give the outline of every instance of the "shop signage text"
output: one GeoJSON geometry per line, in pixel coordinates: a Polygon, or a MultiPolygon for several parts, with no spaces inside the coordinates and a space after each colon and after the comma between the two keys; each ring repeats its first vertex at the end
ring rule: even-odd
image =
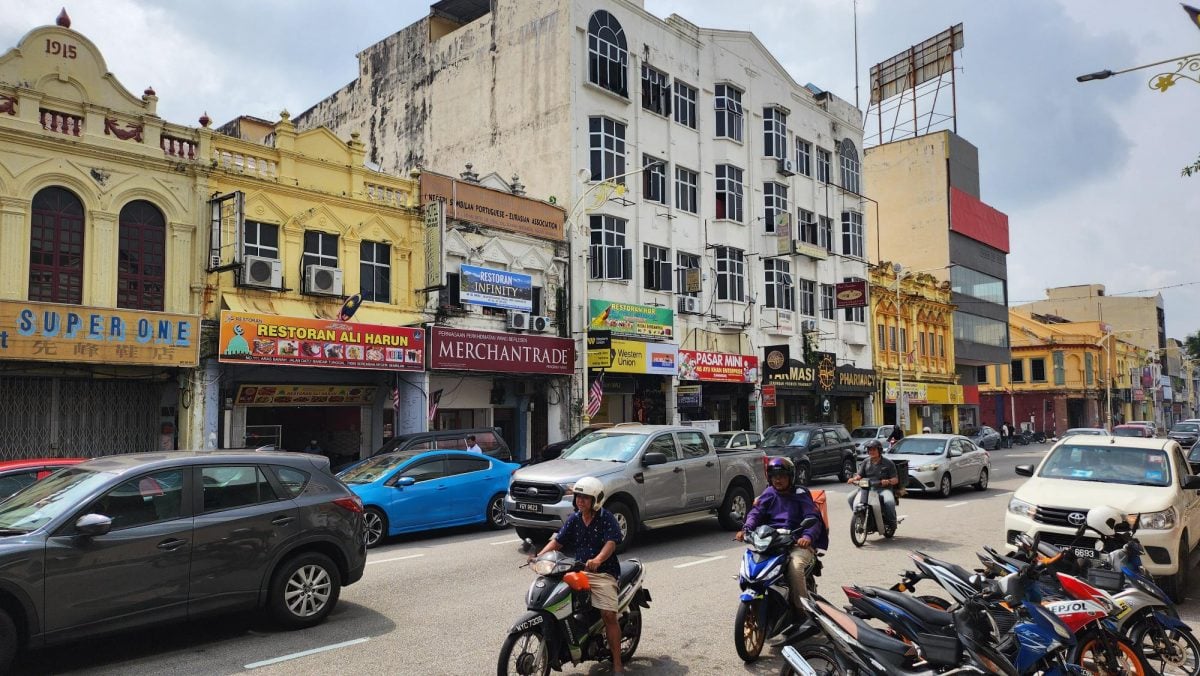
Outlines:
{"type": "MultiPolygon", "coordinates": [[[[962,385],[906,381],[904,384],[905,402],[909,404],[935,404],[952,405],[964,403],[963,389],[962,385]]],[[[890,403],[895,401],[898,388],[898,381],[888,380],[885,384],[885,401],[890,403]]]]}
{"type": "Polygon", "coordinates": [[[167,366],[197,366],[199,353],[198,334],[199,318],[195,316],[31,302],[0,301],[0,359],[78,363],[100,363],[167,366]]]}
{"type": "Polygon", "coordinates": [[[787,343],[778,345],[766,346],[764,349],[764,375],[767,380],[776,379],[788,373],[788,366],[791,361],[790,356],[790,347],[787,343]]]}
{"type": "Polygon", "coordinates": [[[396,327],[316,319],[222,311],[219,339],[219,361],[229,363],[245,363],[273,365],[420,371],[424,369],[424,333],[420,328],[396,327]]]}
{"type": "Polygon", "coordinates": [[[424,234],[425,246],[425,289],[433,289],[443,286],[445,261],[444,248],[445,226],[445,208],[441,202],[435,201],[425,204],[424,234]]]}
{"type": "Polygon", "coordinates": [[[773,385],[764,385],[762,388],[762,406],[766,408],[777,407],[777,396],[776,387],[773,385]]]}
{"type": "Polygon", "coordinates": [[[669,308],[617,303],[603,300],[592,299],[589,305],[590,329],[611,329],[612,335],[632,337],[655,340],[671,340],[673,336],[673,311],[669,308]]]}
{"type": "Polygon", "coordinates": [[[859,281],[840,282],[836,284],[835,291],[835,309],[863,307],[867,306],[867,283],[864,279],[859,281]]]}
{"type": "Polygon", "coordinates": [[[429,172],[422,172],[420,179],[421,198],[424,203],[434,199],[446,204],[446,218],[474,223],[551,240],[565,241],[564,229],[565,213],[563,209],[540,201],[495,190],[429,172]]]}
{"type": "Polygon", "coordinates": [[[677,346],[670,344],[641,342],[628,340],[612,339],[612,346],[613,359],[608,371],[618,373],[676,375],[677,346]]]}
{"type": "Polygon", "coordinates": [[[528,275],[468,265],[460,265],[460,298],[462,302],[483,306],[528,312],[532,312],[532,277],[528,275]]]}
{"type": "Polygon", "coordinates": [[[679,386],[676,388],[677,400],[677,408],[690,408],[694,409],[702,407],[702,387],[698,385],[693,386],[679,386]]]}
{"type": "Polygon", "coordinates": [[[811,365],[790,359],[787,369],[779,374],[766,373],[765,380],[772,384],[793,389],[802,389],[825,393],[869,393],[876,389],[875,371],[846,365],[838,366],[832,353],[818,353],[816,363],[811,365]]]}
{"type": "Polygon", "coordinates": [[[561,375],[571,375],[574,371],[574,342],[570,339],[519,334],[433,327],[430,336],[430,368],[495,372],[561,375]]]}
{"type": "Polygon", "coordinates": [[[679,350],[678,376],[680,380],[746,383],[753,383],[758,381],[758,357],[738,354],[679,350]]]}
{"type": "Polygon", "coordinates": [[[242,385],[238,389],[234,405],[241,406],[360,406],[373,404],[377,388],[373,386],[349,385],[242,385]]]}

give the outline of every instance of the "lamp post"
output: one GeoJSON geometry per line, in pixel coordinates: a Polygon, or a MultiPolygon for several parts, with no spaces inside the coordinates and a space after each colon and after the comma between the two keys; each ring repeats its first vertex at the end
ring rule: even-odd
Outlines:
{"type": "Polygon", "coordinates": [[[1111,341],[1114,335],[1112,331],[1106,331],[1101,339],[1095,342],[1095,345],[1103,348],[1105,355],[1105,367],[1106,395],[1105,404],[1106,408],[1105,425],[1106,429],[1111,433],[1112,429],[1112,408],[1111,404],[1112,382],[1112,372],[1111,341]]]}
{"type": "Polygon", "coordinates": [[[1171,58],[1148,64],[1136,66],[1115,71],[1108,69],[1093,72],[1077,76],[1076,80],[1081,83],[1096,80],[1103,80],[1118,75],[1170,63],[1177,63],[1175,72],[1162,72],[1151,77],[1147,84],[1149,88],[1164,93],[1180,79],[1185,79],[1200,84],[1200,78],[1186,73],[1195,73],[1200,70],[1200,52],[1171,58]]]}
{"type": "MultiPolygon", "coordinates": [[[[896,398],[896,424],[900,426],[903,431],[907,431],[906,421],[908,412],[905,403],[906,398],[903,383],[903,363],[905,356],[904,350],[905,346],[901,345],[901,350],[898,361],[898,388],[896,398]]],[[[897,312],[899,323],[897,327],[897,338],[900,338],[901,327],[904,323],[904,316],[902,310],[900,283],[903,266],[899,263],[893,262],[892,267],[895,277],[895,289],[897,312]]]]}

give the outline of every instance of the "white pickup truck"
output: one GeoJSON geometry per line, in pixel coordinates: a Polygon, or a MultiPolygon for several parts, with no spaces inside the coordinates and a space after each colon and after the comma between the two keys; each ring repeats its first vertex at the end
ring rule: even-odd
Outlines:
{"type": "Polygon", "coordinates": [[[561,527],[573,510],[572,486],[581,478],[592,475],[603,483],[606,495],[604,507],[614,513],[625,537],[619,551],[626,549],[640,529],[679,524],[716,514],[725,529],[739,529],[754,499],[765,488],[764,455],[761,450],[717,451],[703,430],[682,426],[625,425],[592,432],[564,451],[560,458],[519,469],[513,476],[505,502],[507,515],[520,537],[542,540],[561,527]]]}

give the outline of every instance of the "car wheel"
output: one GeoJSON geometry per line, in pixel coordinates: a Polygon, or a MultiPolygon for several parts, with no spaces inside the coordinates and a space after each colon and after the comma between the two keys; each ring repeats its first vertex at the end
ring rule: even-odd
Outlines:
{"type": "Polygon", "coordinates": [[[300,629],[316,625],[323,621],[336,605],[340,595],[341,583],[339,570],[330,558],[318,552],[307,552],[288,559],[277,569],[272,579],[268,601],[268,610],[277,623],[288,629],[300,629]]]}
{"type": "Polygon", "coordinates": [[[622,553],[628,549],[634,539],[637,528],[637,524],[633,516],[632,510],[623,502],[618,501],[603,505],[605,508],[612,512],[617,521],[621,531],[622,537],[622,541],[616,546],[616,553],[622,553]]]}
{"type": "Polygon", "coordinates": [[[387,518],[380,509],[369,507],[364,510],[363,516],[364,526],[364,541],[367,548],[374,548],[387,536],[388,528],[387,518]]]}
{"type": "Polygon", "coordinates": [[[984,491],[988,488],[989,474],[987,467],[981,469],[978,481],[973,486],[978,491],[984,491]]]}
{"type": "Polygon", "coordinates": [[[797,463],[795,471],[795,480],[797,485],[804,486],[808,486],[811,479],[811,471],[809,467],[806,463],[797,463]]]}
{"type": "Polygon", "coordinates": [[[732,485],[718,514],[721,526],[726,530],[735,531],[741,529],[750,508],[751,500],[749,493],[745,488],[732,485]]]}
{"type": "Polygon", "coordinates": [[[509,525],[504,505],[505,493],[496,493],[489,501],[486,510],[486,524],[489,529],[494,530],[504,529],[509,525]]]}
{"type": "Polygon", "coordinates": [[[1156,578],[1156,580],[1166,593],[1177,603],[1183,603],[1185,599],[1190,575],[1189,567],[1190,561],[1187,538],[1185,534],[1180,543],[1177,558],[1178,565],[1176,573],[1168,577],[1156,578]]]}
{"type": "Polygon", "coordinates": [[[950,496],[952,492],[952,483],[950,475],[947,473],[942,476],[939,485],[938,496],[941,498],[946,498],[950,496]]]}
{"type": "Polygon", "coordinates": [[[846,484],[855,473],[855,464],[853,458],[846,458],[843,462],[841,470],[838,475],[839,481],[846,484]]]}
{"type": "Polygon", "coordinates": [[[9,673],[9,669],[18,649],[19,636],[15,623],[7,612],[0,610],[0,673],[9,673]]]}

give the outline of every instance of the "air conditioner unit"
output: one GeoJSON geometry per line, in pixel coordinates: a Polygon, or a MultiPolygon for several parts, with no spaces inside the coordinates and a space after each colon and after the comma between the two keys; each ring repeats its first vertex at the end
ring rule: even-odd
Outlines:
{"type": "Polygon", "coordinates": [[[304,290],[305,294],[336,296],[341,296],[343,288],[342,269],[317,265],[306,265],[304,271],[304,290]]]}
{"type": "Polygon", "coordinates": [[[511,312],[506,316],[508,317],[507,328],[511,330],[529,330],[531,322],[531,315],[527,313],[515,312],[511,312]]]}
{"type": "Polygon", "coordinates": [[[678,299],[678,304],[677,308],[679,313],[684,314],[701,314],[700,297],[682,296],[678,299]]]}
{"type": "Polygon", "coordinates": [[[540,333],[546,332],[550,327],[551,320],[550,317],[544,316],[529,316],[529,330],[533,332],[540,333]]]}
{"type": "Polygon", "coordinates": [[[278,259],[247,255],[243,257],[242,263],[240,283],[244,286],[274,289],[281,289],[283,284],[282,262],[278,259]]]}
{"type": "Polygon", "coordinates": [[[789,159],[777,159],[777,172],[784,176],[794,176],[794,168],[793,161],[789,159]]]}
{"type": "Polygon", "coordinates": [[[810,319],[802,320],[801,327],[801,331],[804,333],[809,333],[817,331],[817,324],[815,320],[810,319]]]}

